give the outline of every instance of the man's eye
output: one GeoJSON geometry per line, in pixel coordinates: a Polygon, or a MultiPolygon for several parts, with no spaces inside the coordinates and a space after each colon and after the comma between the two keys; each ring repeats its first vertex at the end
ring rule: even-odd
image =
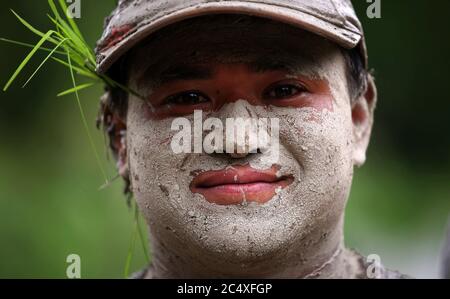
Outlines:
{"type": "Polygon", "coordinates": [[[292,97],[297,95],[307,90],[303,87],[299,85],[289,84],[278,84],[280,85],[273,86],[268,88],[264,93],[264,98],[269,99],[284,99],[292,97]]]}
{"type": "Polygon", "coordinates": [[[210,101],[208,97],[199,92],[193,91],[188,91],[190,92],[186,92],[175,94],[177,95],[169,96],[164,102],[165,104],[184,105],[193,105],[208,102],[210,101]]]}

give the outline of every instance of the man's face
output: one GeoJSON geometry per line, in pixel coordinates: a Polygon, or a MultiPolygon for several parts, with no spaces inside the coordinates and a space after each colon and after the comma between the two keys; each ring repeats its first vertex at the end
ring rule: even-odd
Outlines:
{"type": "Polygon", "coordinates": [[[133,193],[150,227],[153,244],[173,258],[173,264],[180,252],[189,253],[206,265],[212,262],[222,265],[224,272],[239,265],[243,271],[268,271],[274,269],[258,269],[258,261],[269,259],[280,260],[279,269],[290,269],[283,261],[288,256],[299,258],[315,257],[319,262],[329,248],[337,244],[341,236],[340,225],[352,178],[355,148],[352,109],[347,86],[346,67],[341,51],[337,46],[315,35],[277,23],[205,25],[200,23],[180,28],[158,35],[136,49],[131,55],[130,83],[146,100],[130,96],[127,118],[127,156],[133,193]],[[220,119],[253,117],[279,120],[279,157],[275,162],[264,152],[236,155],[228,153],[175,154],[171,147],[171,141],[176,131],[171,130],[173,119],[184,115],[193,125],[193,110],[203,110],[203,120],[211,116],[220,119]]]}

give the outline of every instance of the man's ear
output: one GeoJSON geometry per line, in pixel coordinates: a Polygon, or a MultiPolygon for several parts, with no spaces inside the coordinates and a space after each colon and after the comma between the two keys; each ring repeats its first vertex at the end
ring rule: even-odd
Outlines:
{"type": "Polygon", "coordinates": [[[116,163],[119,175],[128,181],[129,177],[129,173],[127,154],[127,147],[126,134],[127,132],[126,121],[121,118],[120,116],[115,113],[111,114],[110,123],[108,129],[110,140],[110,145],[112,149],[116,159],[116,163]]]}
{"type": "Polygon", "coordinates": [[[375,108],[377,100],[377,91],[373,77],[369,73],[368,78],[368,85],[366,91],[353,103],[352,108],[353,136],[353,157],[354,165],[358,166],[362,166],[366,159],[366,153],[370,139],[372,128],[375,108]]]}
{"type": "Polygon", "coordinates": [[[127,140],[126,135],[127,131],[126,120],[126,108],[127,100],[122,94],[107,88],[100,99],[100,104],[99,113],[97,119],[97,128],[100,129],[102,128],[107,135],[107,139],[109,140],[109,146],[113,155],[115,160],[116,160],[118,173],[124,180],[126,184],[125,189],[126,194],[130,193],[130,185],[127,152],[127,140]]]}

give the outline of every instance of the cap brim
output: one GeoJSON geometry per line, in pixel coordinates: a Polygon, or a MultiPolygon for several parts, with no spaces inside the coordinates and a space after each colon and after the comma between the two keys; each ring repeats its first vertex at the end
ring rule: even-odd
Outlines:
{"type": "Polygon", "coordinates": [[[287,7],[270,4],[252,2],[228,1],[223,2],[214,2],[199,4],[194,6],[190,6],[172,13],[154,19],[148,20],[145,23],[139,24],[131,30],[116,43],[103,48],[97,49],[98,53],[97,70],[98,73],[105,73],[125,53],[154,32],[159,30],[164,27],[181,21],[187,19],[204,15],[217,14],[243,14],[267,18],[296,26],[300,28],[322,36],[336,43],[345,48],[350,49],[356,47],[360,42],[362,37],[361,33],[344,27],[340,24],[331,22],[324,17],[314,15],[287,7]]]}

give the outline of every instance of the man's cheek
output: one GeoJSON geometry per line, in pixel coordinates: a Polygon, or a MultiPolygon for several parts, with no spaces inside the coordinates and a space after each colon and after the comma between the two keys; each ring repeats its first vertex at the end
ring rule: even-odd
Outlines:
{"type": "Polygon", "coordinates": [[[315,136],[315,146],[313,148],[305,167],[309,169],[316,181],[321,192],[332,195],[328,198],[335,208],[341,207],[347,197],[351,182],[353,171],[351,153],[351,143],[350,138],[351,134],[343,123],[333,121],[334,126],[330,125],[317,132],[321,133],[315,136]]]}
{"type": "Polygon", "coordinates": [[[310,108],[316,113],[312,113],[316,116],[319,115],[324,111],[333,112],[333,105],[334,99],[331,95],[327,94],[308,94],[310,95],[305,95],[299,100],[297,105],[293,106],[299,108],[310,108]]]}
{"type": "Polygon", "coordinates": [[[348,168],[348,161],[351,156],[351,125],[344,113],[325,111],[319,112],[315,109],[311,108],[303,108],[291,111],[281,117],[280,132],[280,141],[285,148],[294,156],[302,168],[311,175],[320,176],[328,175],[332,176],[341,168],[348,168]]]}
{"type": "Polygon", "coordinates": [[[170,154],[167,149],[170,149],[170,137],[163,134],[154,134],[157,132],[149,132],[149,130],[136,128],[129,130],[131,134],[128,139],[129,159],[130,169],[132,176],[133,187],[142,186],[150,186],[155,181],[159,180],[159,176],[158,169],[168,162],[163,161],[168,159],[170,154]]]}
{"type": "Polygon", "coordinates": [[[163,163],[153,150],[146,150],[146,147],[137,147],[136,150],[137,154],[130,158],[130,171],[134,195],[141,209],[145,213],[153,217],[156,215],[163,214],[168,210],[168,206],[173,206],[171,198],[174,194],[172,189],[174,185],[173,178],[168,176],[166,167],[172,163],[163,163]]]}

